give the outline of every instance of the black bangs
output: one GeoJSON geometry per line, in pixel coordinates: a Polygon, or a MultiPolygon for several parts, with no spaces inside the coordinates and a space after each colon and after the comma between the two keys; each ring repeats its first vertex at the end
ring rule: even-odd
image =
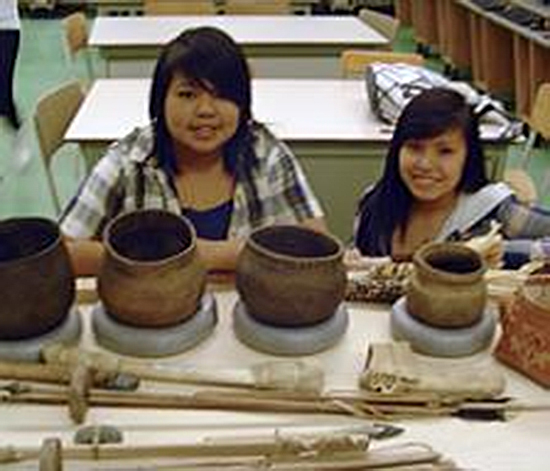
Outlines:
{"type": "Polygon", "coordinates": [[[452,128],[457,127],[466,131],[474,118],[470,108],[460,94],[454,91],[440,88],[434,88],[423,92],[411,100],[404,110],[399,119],[398,128],[401,132],[400,137],[401,142],[411,139],[422,139],[434,137],[452,128]]]}
{"type": "Polygon", "coordinates": [[[430,114],[411,116],[407,119],[403,119],[403,131],[401,136],[404,141],[409,140],[416,140],[433,138],[452,128],[457,128],[464,129],[464,127],[459,116],[450,115],[443,113],[437,113],[435,112],[430,114]]]}
{"type": "Polygon", "coordinates": [[[186,46],[173,49],[166,59],[165,66],[169,76],[176,74],[181,74],[198,85],[236,103],[241,110],[246,112],[250,105],[251,100],[250,85],[250,76],[247,64],[232,39],[223,32],[214,28],[202,27],[204,28],[188,30],[181,35],[179,39],[186,46]],[[197,35],[197,31],[201,32],[197,35]]]}

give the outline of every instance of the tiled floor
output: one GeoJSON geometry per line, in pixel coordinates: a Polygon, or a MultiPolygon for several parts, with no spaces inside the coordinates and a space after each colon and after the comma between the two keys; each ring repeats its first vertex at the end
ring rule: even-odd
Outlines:
{"type": "MultiPolygon", "coordinates": [[[[72,65],[65,52],[60,19],[23,19],[22,24],[22,44],[19,57],[16,78],[16,92],[17,102],[25,122],[22,138],[27,152],[23,154],[23,162],[20,155],[14,155],[12,143],[14,136],[3,123],[0,123],[0,174],[3,178],[0,182],[0,217],[31,215],[55,216],[54,208],[47,185],[44,169],[37,146],[31,119],[34,105],[41,94],[58,86],[65,81],[75,77],[84,78],[86,75],[83,61],[78,62],[76,68],[72,65]]],[[[74,159],[74,154],[79,154],[78,147],[66,146],[56,157],[53,169],[57,184],[64,202],[75,191],[82,176],[83,166],[79,159],[74,159]]],[[[546,161],[550,166],[550,151],[534,157],[530,171],[536,182],[540,184],[546,161]]],[[[414,50],[411,32],[405,29],[401,31],[396,48],[400,50],[414,50]]],[[[509,161],[513,164],[517,159],[517,149],[511,149],[509,161]]],[[[95,70],[101,71],[102,67],[101,61],[95,56],[94,61],[95,70]]],[[[429,60],[430,67],[441,68],[441,64],[436,60],[429,60]]],[[[550,207],[550,196],[546,196],[543,200],[550,207]]]]}

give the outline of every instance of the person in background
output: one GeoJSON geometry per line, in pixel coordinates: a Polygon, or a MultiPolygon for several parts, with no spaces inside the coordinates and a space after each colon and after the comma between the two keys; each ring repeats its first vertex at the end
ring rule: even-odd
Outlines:
{"type": "Polygon", "coordinates": [[[108,221],[121,213],[146,208],[160,208],[185,216],[194,224],[198,237],[198,249],[209,271],[230,271],[235,268],[237,256],[247,235],[256,227],[278,223],[300,224],[322,231],[326,229],[322,210],[292,152],[263,125],[253,120],[251,108],[251,79],[245,57],[233,39],[220,30],[209,27],[198,27],[184,32],[164,47],[157,61],[150,91],[149,106],[150,124],[134,131],[110,147],[62,213],[59,225],[67,240],[75,271],[79,275],[97,274],[103,254],[101,234],[108,221]]]}
{"type": "Polygon", "coordinates": [[[14,73],[19,49],[20,37],[20,21],[17,3],[17,0],[2,0],[0,3],[0,116],[5,119],[14,130],[20,129],[21,124],[15,104],[14,95],[14,73]]]}
{"type": "Polygon", "coordinates": [[[520,204],[506,183],[489,183],[485,171],[485,160],[479,135],[478,120],[462,95],[449,89],[433,88],[421,93],[412,99],[404,109],[398,121],[389,148],[382,177],[377,183],[366,189],[359,203],[354,230],[354,243],[361,256],[375,257],[388,256],[397,261],[409,260],[419,247],[430,241],[464,241],[481,252],[490,266],[500,266],[502,258],[507,268],[515,268],[528,261],[534,245],[540,239],[550,235],[550,212],[542,208],[530,207],[520,204]],[[500,236],[492,239],[493,243],[485,244],[475,243],[486,233],[499,227],[500,236]]]}

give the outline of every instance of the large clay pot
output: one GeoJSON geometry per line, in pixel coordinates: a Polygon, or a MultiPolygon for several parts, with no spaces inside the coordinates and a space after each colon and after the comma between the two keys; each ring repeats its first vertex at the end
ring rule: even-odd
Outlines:
{"type": "Polygon", "coordinates": [[[161,210],[150,209],[123,214],[110,222],[104,232],[105,257],[98,278],[98,294],[108,314],[121,323],[140,327],[167,327],[184,321],[197,312],[206,281],[206,272],[196,250],[196,235],[191,223],[184,217],[161,210]]]}
{"type": "Polygon", "coordinates": [[[281,225],[261,228],[253,232],[249,237],[238,259],[236,278],[236,287],[249,314],[257,320],[267,324],[279,326],[304,326],[318,323],[332,316],[343,299],[346,282],[346,277],[343,261],[343,248],[340,242],[331,236],[298,226],[281,225]]]}
{"type": "Polygon", "coordinates": [[[40,218],[15,218],[0,221],[0,340],[19,340],[36,337],[46,333],[62,323],[66,317],[74,300],[75,292],[74,278],[68,254],[57,225],[51,220],[40,218]]]}
{"type": "Polygon", "coordinates": [[[408,313],[418,319],[432,326],[451,328],[467,327],[474,324],[480,320],[486,304],[487,294],[486,285],[483,277],[486,268],[483,260],[475,250],[458,243],[432,243],[421,247],[413,256],[414,269],[406,289],[406,305],[408,313]]]}
{"type": "Polygon", "coordinates": [[[516,293],[513,298],[506,301],[501,305],[502,334],[495,352],[497,358],[548,388],[550,384],[550,274],[530,276],[524,285],[516,293]]]}

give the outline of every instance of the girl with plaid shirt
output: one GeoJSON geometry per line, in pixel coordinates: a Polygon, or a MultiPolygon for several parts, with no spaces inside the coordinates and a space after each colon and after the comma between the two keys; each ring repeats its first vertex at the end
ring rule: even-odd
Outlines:
{"type": "Polygon", "coordinates": [[[322,210],[292,152],[264,126],[254,121],[251,112],[251,80],[246,60],[239,47],[226,33],[212,27],[200,27],[185,31],[163,48],[156,65],[151,88],[149,105],[150,125],[135,131],[111,146],[65,209],[61,217],[61,228],[67,239],[76,274],[94,274],[98,272],[103,252],[101,233],[107,222],[121,213],[143,208],[158,208],[184,215],[194,224],[198,237],[198,251],[210,271],[233,270],[245,237],[256,227],[269,224],[302,224],[317,230],[326,230],[322,210]]]}

